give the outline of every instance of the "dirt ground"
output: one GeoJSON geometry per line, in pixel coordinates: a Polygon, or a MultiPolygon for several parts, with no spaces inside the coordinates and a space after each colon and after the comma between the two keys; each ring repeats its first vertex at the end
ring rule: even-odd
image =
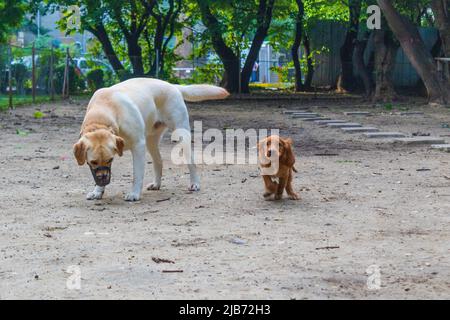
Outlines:
{"type": "MultiPolygon", "coordinates": [[[[22,108],[0,114],[0,299],[316,299],[413,299],[450,298],[450,154],[432,150],[426,146],[404,147],[377,140],[370,140],[286,117],[280,110],[312,106],[311,110],[340,119],[357,121],[391,131],[430,133],[450,140],[450,110],[440,108],[432,109],[416,104],[407,105],[410,110],[426,112],[423,116],[402,116],[383,107],[360,107],[352,101],[230,101],[189,105],[191,120],[203,120],[203,128],[277,128],[294,139],[299,172],[294,181],[295,188],[301,192],[302,201],[263,201],[263,184],[255,165],[201,165],[202,189],[199,193],[189,193],[187,168],[170,164],[170,151],[173,146],[168,135],[163,139],[162,152],[165,163],[163,185],[161,191],[144,191],[142,201],[127,204],[122,198],[131,186],[131,157],[129,153],[114,161],[112,182],[101,201],[87,201],[84,196],[94,186],[88,167],[78,167],[72,155],[72,146],[77,140],[87,101],[22,108]],[[369,291],[367,268],[376,265],[380,270],[381,288],[369,291]],[[70,289],[66,286],[71,266],[77,266],[81,272],[81,289],[70,289]],[[372,117],[347,117],[341,112],[360,109],[374,112],[372,117]],[[168,259],[175,263],[156,263],[152,258],[168,259]],[[33,115],[39,108],[45,117],[37,120],[33,115]]],[[[148,163],[145,181],[152,182],[152,166],[148,163]]]]}

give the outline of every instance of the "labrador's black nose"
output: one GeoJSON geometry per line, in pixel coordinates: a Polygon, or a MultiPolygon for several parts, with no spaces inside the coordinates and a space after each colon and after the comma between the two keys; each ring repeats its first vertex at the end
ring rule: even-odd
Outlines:
{"type": "Polygon", "coordinates": [[[272,150],[270,150],[267,152],[267,156],[270,157],[272,156],[272,150]]]}

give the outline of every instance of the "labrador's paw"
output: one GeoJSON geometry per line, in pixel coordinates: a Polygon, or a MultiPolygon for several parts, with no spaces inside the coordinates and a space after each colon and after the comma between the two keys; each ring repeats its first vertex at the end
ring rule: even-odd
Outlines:
{"type": "Polygon", "coordinates": [[[127,194],[124,198],[125,201],[132,202],[139,201],[140,199],[140,195],[132,192],[131,192],[127,194]]]}
{"type": "Polygon", "coordinates": [[[89,200],[101,200],[103,196],[104,191],[99,191],[93,190],[95,191],[90,192],[86,195],[86,199],[89,200]]]}
{"type": "Polygon", "coordinates": [[[150,184],[145,188],[148,190],[160,190],[161,184],[162,183],[155,183],[155,182],[150,184]]]}
{"type": "Polygon", "coordinates": [[[191,184],[188,189],[190,191],[191,191],[195,192],[200,191],[200,184],[196,183],[192,184],[191,184]]]}

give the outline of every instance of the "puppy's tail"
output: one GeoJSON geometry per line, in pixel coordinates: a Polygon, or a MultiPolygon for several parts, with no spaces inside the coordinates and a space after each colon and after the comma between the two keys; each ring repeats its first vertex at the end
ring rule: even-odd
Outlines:
{"type": "Polygon", "coordinates": [[[197,102],[209,100],[218,100],[227,98],[229,95],[228,91],[223,88],[211,85],[189,85],[185,86],[181,85],[175,85],[180,92],[181,92],[183,97],[185,101],[192,102],[197,102]]]}

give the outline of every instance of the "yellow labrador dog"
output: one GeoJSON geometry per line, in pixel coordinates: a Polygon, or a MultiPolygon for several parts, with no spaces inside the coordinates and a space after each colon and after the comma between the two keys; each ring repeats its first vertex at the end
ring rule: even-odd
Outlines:
{"type": "MultiPolygon", "coordinates": [[[[136,201],[140,199],[143,186],[145,163],[145,153],[146,147],[153,160],[154,176],[154,182],[148,186],[148,190],[157,190],[161,188],[162,166],[162,160],[159,149],[159,143],[163,134],[167,129],[176,130],[184,130],[190,134],[190,128],[188,112],[184,100],[193,102],[226,98],[229,94],[224,88],[208,85],[198,85],[184,86],[174,85],[157,79],[141,78],[134,78],[108,88],[97,90],[90,101],[82,126],[79,140],[73,147],[75,157],[79,165],[88,164],[92,172],[96,185],[93,191],[87,194],[87,200],[101,199],[105,190],[105,186],[110,183],[111,175],[111,167],[115,154],[121,156],[125,150],[131,150],[133,161],[133,183],[131,191],[125,196],[125,201],[136,201]]],[[[200,191],[200,182],[193,159],[188,164],[190,175],[189,191],[200,191]]],[[[189,150],[191,141],[189,137],[189,150]]]]}

